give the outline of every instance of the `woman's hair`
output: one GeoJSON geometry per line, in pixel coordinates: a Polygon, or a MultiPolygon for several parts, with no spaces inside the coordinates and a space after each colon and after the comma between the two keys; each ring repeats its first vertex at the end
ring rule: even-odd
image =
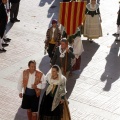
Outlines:
{"type": "Polygon", "coordinates": [[[29,65],[33,63],[34,64],[36,64],[36,61],[35,60],[31,60],[28,62],[28,66],[31,66],[29,65]]]}
{"type": "Polygon", "coordinates": [[[52,68],[56,69],[59,73],[59,67],[57,65],[53,65],[52,68]]]}

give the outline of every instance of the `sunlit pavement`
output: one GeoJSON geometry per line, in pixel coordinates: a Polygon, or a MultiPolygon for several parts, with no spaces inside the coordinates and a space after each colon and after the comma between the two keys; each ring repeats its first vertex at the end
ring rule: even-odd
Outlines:
{"type": "MultiPolygon", "coordinates": [[[[120,78],[119,80],[120,72],[120,61],[119,52],[120,42],[115,42],[115,38],[111,35],[116,32],[116,26],[117,12],[119,7],[118,0],[100,0],[100,8],[102,19],[103,36],[99,39],[94,41],[94,43],[89,43],[86,39],[82,37],[84,47],[85,51],[82,56],[81,70],[73,73],[72,77],[68,80],[67,87],[68,92],[67,97],[69,97],[69,104],[72,120],[120,120],[120,78]]],[[[10,22],[7,29],[8,33],[8,37],[12,39],[8,47],[6,47],[7,51],[6,53],[0,53],[0,120],[27,120],[26,111],[20,109],[21,99],[18,97],[17,84],[19,77],[22,71],[27,68],[27,62],[32,59],[36,60],[37,62],[38,69],[40,69],[46,74],[49,69],[49,60],[48,56],[44,56],[44,46],[45,34],[48,27],[50,23],[53,18],[58,18],[59,4],[60,1],[44,0],[41,1],[37,0],[32,1],[28,0],[21,0],[19,16],[17,17],[22,21],[19,23],[15,23],[13,26],[10,22]]]]}

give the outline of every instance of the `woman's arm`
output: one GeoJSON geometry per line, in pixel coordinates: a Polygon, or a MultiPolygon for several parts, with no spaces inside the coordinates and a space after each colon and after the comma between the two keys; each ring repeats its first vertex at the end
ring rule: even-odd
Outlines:
{"type": "Polygon", "coordinates": [[[60,104],[62,104],[64,102],[67,91],[66,93],[66,78],[64,77],[63,79],[64,81],[61,86],[62,86],[64,93],[65,94],[61,96],[61,99],[60,104]]]}
{"type": "Polygon", "coordinates": [[[100,18],[100,22],[102,22],[100,11],[99,7],[97,10],[97,14],[98,13],[100,18]]]}

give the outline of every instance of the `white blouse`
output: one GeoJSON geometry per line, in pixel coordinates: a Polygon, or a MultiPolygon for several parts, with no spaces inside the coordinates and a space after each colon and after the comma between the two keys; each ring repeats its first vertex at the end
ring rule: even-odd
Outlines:
{"type": "MultiPolygon", "coordinates": [[[[34,84],[35,80],[35,73],[37,72],[32,73],[34,74],[29,73],[29,77],[28,81],[27,88],[32,89],[33,89],[32,86],[34,84]]],[[[22,94],[23,84],[23,73],[22,73],[19,79],[18,83],[17,88],[20,94],[21,92],[22,94]]],[[[41,84],[40,82],[37,86],[37,88],[42,89],[44,89],[46,85],[45,75],[43,73],[41,80],[41,84]]]]}
{"type": "Polygon", "coordinates": [[[56,28],[52,28],[53,31],[52,38],[54,38],[54,33],[56,28]]]}

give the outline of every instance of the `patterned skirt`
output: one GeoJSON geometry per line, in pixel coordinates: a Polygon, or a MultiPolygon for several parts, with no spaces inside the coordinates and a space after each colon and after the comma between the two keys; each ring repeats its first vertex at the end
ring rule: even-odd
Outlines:
{"type": "Polygon", "coordinates": [[[51,111],[53,101],[54,97],[53,98],[50,94],[46,95],[46,93],[45,93],[42,100],[40,107],[39,116],[40,116],[40,120],[61,120],[63,112],[63,105],[61,104],[60,103],[54,111],[51,111]]]}
{"type": "Polygon", "coordinates": [[[38,120],[71,120],[71,118],[68,106],[68,103],[65,97],[65,102],[63,104],[59,104],[55,110],[53,111],[51,111],[53,101],[54,97],[52,97],[52,96],[48,94],[47,96],[46,93],[45,93],[42,100],[40,107],[39,116],[40,119],[38,120]]]}
{"type": "Polygon", "coordinates": [[[86,18],[84,26],[84,36],[89,38],[92,39],[98,38],[102,36],[102,30],[100,20],[99,15],[94,15],[94,17],[93,17],[90,15],[86,15],[86,18]]]}

